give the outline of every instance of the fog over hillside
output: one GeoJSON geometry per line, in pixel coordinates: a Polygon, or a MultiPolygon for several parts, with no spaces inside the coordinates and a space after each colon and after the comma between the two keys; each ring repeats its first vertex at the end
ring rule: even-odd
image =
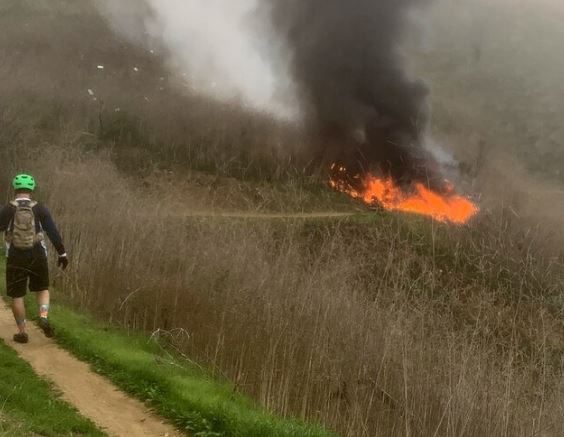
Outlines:
{"type": "MultiPolygon", "coordinates": [[[[441,161],[462,167],[447,175],[472,184],[471,190],[507,200],[516,194],[505,192],[510,187],[517,190],[520,203],[529,202],[522,199],[548,197],[543,203],[552,206],[540,208],[547,212],[560,200],[561,184],[564,180],[564,129],[561,122],[564,112],[564,59],[559,54],[564,38],[561,22],[564,8],[559,1],[506,0],[462,2],[453,0],[434,0],[412,10],[404,38],[398,39],[398,47],[408,65],[407,71],[413,79],[421,79],[428,85],[431,113],[430,138],[427,142],[441,161]]],[[[137,1],[122,0],[99,3],[116,28],[140,41],[149,39],[163,45],[168,52],[168,65],[173,73],[185,78],[189,88],[223,100],[237,100],[249,107],[300,119],[299,94],[290,74],[291,57],[286,42],[277,37],[268,24],[268,18],[257,10],[257,0],[236,1],[216,0],[210,2],[166,0],[160,1],[147,0],[143,9],[137,1]],[[131,10],[141,15],[141,19],[131,20],[131,10]]],[[[539,212],[537,204],[522,207],[539,212]]]]}
{"type": "Polygon", "coordinates": [[[520,212],[562,223],[564,215],[563,167],[564,163],[564,132],[562,121],[564,114],[564,58],[558,54],[564,41],[564,32],[561,25],[564,9],[560,2],[502,0],[494,1],[456,2],[452,0],[437,0],[420,19],[424,26],[425,40],[410,39],[411,67],[427,81],[431,89],[431,104],[433,115],[433,136],[463,164],[475,191],[483,193],[493,204],[503,202],[513,204],[520,212]]]}
{"type": "MultiPolygon", "coordinates": [[[[562,113],[564,61],[558,54],[564,37],[560,24],[562,5],[556,1],[507,0],[462,2],[450,0],[436,0],[414,11],[409,32],[407,60],[413,61],[413,52],[418,57],[411,67],[412,74],[423,78],[429,85],[436,122],[442,129],[449,114],[444,114],[444,107],[472,105],[478,113],[487,114],[486,120],[474,121],[473,128],[477,133],[485,129],[483,123],[491,124],[491,113],[501,117],[497,124],[504,125],[510,138],[514,131],[527,129],[518,141],[533,141],[525,154],[538,156],[552,151],[561,138],[553,120],[562,113]]],[[[230,1],[214,0],[203,4],[197,0],[173,0],[137,2],[132,0],[98,1],[99,6],[112,20],[114,27],[140,41],[149,38],[162,44],[168,50],[170,65],[174,72],[184,75],[192,88],[225,99],[240,99],[248,105],[274,112],[295,113],[297,109],[296,92],[289,75],[288,48],[268,30],[267,17],[256,12],[257,0],[230,1]],[[132,11],[141,17],[132,20],[132,11]]],[[[462,116],[452,121],[461,127],[470,121],[462,116]]]]}

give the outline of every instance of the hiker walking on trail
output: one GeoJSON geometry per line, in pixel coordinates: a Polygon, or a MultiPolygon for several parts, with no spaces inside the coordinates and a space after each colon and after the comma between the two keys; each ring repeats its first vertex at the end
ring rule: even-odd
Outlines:
{"type": "Polygon", "coordinates": [[[52,337],[54,333],[48,319],[50,299],[49,288],[49,275],[45,234],[51,241],[58,253],[58,266],[64,270],[68,265],[67,255],[59,232],[48,210],[31,198],[37,184],[33,177],[24,173],[15,177],[12,184],[15,191],[15,199],[8,205],[0,209],[0,232],[5,232],[7,251],[6,280],[7,295],[12,299],[12,309],[19,332],[14,335],[14,341],[26,344],[29,340],[26,327],[26,313],[24,299],[29,284],[29,290],[36,294],[37,301],[39,308],[39,325],[47,337],[52,337]]]}

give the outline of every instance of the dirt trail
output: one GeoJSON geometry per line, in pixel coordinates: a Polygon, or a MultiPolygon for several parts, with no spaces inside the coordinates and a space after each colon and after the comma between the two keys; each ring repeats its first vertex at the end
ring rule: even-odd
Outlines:
{"type": "Polygon", "coordinates": [[[58,346],[51,340],[46,338],[40,330],[30,323],[29,327],[30,343],[22,345],[13,342],[12,338],[15,331],[14,321],[11,312],[4,304],[0,304],[0,336],[6,344],[14,348],[22,358],[29,362],[37,374],[53,382],[62,393],[62,397],[76,407],[82,415],[90,419],[111,436],[152,436],[181,436],[179,432],[152,413],[141,403],[127,396],[102,377],[91,371],[88,365],[71,356],[68,352],[58,346]]]}
{"type": "Polygon", "coordinates": [[[349,217],[355,214],[355,212],[323,212],[301,213],[272,213],[250,212],[188,212],[182,216],[189,217],[214,218],[214,217],[225,218],[238,218],[261,219],[304,219],[327,218],[342,218],[349,217]]]}

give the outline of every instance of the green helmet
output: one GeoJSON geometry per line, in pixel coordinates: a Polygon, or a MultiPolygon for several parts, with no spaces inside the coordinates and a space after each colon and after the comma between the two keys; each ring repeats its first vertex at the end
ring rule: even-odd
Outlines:
{"type": "Polygon", "coordinates": [[[25,190],[34,191],[36,186],[35,180],[32,175],[24,174],[20,174],[15,177],[12,184],[15,190],[25,190]]]}

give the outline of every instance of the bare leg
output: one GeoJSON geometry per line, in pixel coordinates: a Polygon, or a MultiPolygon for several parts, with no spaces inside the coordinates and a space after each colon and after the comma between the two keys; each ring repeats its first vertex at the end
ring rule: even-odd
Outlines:
{"type": "Polygon", "coordinates": [[[37,293],[37,301],[39,309],[39,326],[43,331],[45,335],[49,338],[53,337],[54,331],[50,324],[48,319],[49,311],[50,295],[48,290],[44,290],[37,293]]]}
{"type": "Polygon", "coordinates": [[[37,303],[39,307],[39,317],[43,319],[47,319],[48,317],[50,301],[50,294],[48,290],[44,290],[42,291],[37,293],[37,303]]]}
{"type": "Polygon", "coordinates": [[[12,302],[12,308],[13,314],[15,319],[20,333],[26,333],[26,313],[24,299],[22,298],[14,298],[12,302]]]}

